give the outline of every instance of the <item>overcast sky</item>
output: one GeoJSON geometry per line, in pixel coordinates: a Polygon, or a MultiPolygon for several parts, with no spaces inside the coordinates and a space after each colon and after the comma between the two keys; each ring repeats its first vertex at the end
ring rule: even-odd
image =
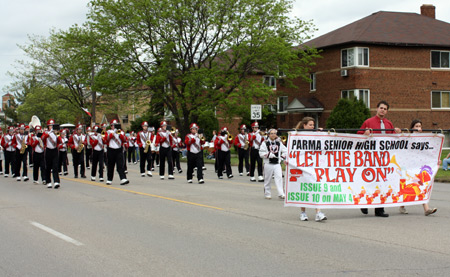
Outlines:
{"type": "MultiPolygon", "coordinates": [[[[0,0],[0,38],[0,95],[7,93],[5,87],[12,82],[11,78],[5,74],[9,71],[15,71],[14,65],[16,60],[26,59],[22,51],[16,46],[28,43],[28,34],[47,36],[52,28],[65,30],[76,23],[81,24],[86,21],[87,6],[88,0],[0,0]]],[[[420,13],[420,5],[425,4],[432,4],[436,6],[436,18],[450,23],[450,0],[380,0],[374,1],[370,0],[321,0],[317,1],[295,0],[294,9],[292,14],[304,20],[312,20],[318,30],[313,36],[319,36],[379,11],[390,11],[420,13]]]]}

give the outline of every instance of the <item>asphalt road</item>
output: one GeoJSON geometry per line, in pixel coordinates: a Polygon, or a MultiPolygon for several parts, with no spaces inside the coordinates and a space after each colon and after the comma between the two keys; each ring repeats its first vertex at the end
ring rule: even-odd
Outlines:
{"type": "Polygon", "coordinates": [[[234,167],[234,179],[218,180],[211,164],[205,172],[205,184],[187,183],[185,172],[176,175],[176,180],[160,180],[156,171],[153,177],[140,177],[138,165],[129,165],[129,185],[120,186],[117,174],[112,186],[84,179],[62,178],[62,188],[57,190],[0,176],[0,276],[345,276],[400,276],[411,275],[450,276],[450,242],[450,184],[435,183],[430,207],[438,207],[438,213],[425,217],[421,206],[408,206],[409,215],[398,214],[398,208],[388,208],[389,218],[374,217],[372,210],[365,216],[358,210],[325,210],[328,220],[320,223],[314,221],[314,210],[307,209],[310,221],[300,222],[298,208],[285,208],[279,199],[264,200],[262,183],[251,183],[248,177],[239,177],[234,167]]]}

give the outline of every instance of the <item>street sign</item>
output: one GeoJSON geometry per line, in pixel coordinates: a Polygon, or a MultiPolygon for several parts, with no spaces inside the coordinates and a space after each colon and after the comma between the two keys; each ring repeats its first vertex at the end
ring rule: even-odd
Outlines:
{"type": "Polygon", "coordinates": [[[262,105],[256,104],[252,104],[251,107],[251,120],[261,120],[262,118],[262,105]]]}

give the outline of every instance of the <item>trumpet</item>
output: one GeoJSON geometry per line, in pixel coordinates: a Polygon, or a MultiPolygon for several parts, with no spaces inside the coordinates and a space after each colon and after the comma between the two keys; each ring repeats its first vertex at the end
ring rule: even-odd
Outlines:
{"type": "Polygon", "coordinates": [[[232,140],[233,142],[233,137],[229,132],[228,130],[227,133],[228,135],[227,140],[231,142],[232,140]]]}
{"type": "Polygon", "coordinates": [[[104,130],[102,130],[101,135],[103,137],[105,137],[106,133],[106,131],[104,130]]]}
{"type": "Polygon", "coordinates": [[[172,127],[170,132],[173,136],[175,134],[176,130],[176,128],[174,127],[172,127]]]}
{"type": "Polygon", "coordinates": [[[117,132],[115,133],[120,135],[122,131],[119,129],[118,129],[115,131],[117,132]]]}
{"type": "Polygon", "coordinates": [[[146,142],[145,150],[144,148],[144,153],[148,153],[149,148],[151,144],[151,142],[152,141],[148,140],[146,142]]]}
{"type": "Polygon", "coordinates": [[[285,136],[281,136],[281,138],[280,138],[283,144],[286,144],[287,140],[287,137],[285,136]]]}
{"type": "Polygon", "coordinates": [[[84,144],[82,143],[81,142],[77,148],[77,153],[81,153],[82,152],[84,148],[84,144]]]}

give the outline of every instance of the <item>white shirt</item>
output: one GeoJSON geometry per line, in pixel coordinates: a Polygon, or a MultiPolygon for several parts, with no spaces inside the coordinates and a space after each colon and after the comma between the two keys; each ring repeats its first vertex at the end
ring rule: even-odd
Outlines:
{"type": "Polygon", "coordinates": [[[199,139],[198,135],[190,134],[188,135],[189,139],[195,139],[195,142],[191,144],[190,145],[190,152],[194,154],[196,154],[200,152],[201,151],[201,147],[200,138],[199,139]]]}
{"type": "Polygon", "coordinates": [[[120,134],[115,133],[118,131],[115,129],[113,130],[108,130],[108,135],[111,134],[112,134],[113,137],[109,140],[108,147],[112,148],[113,149],[120,149],[122,146],[122,142],[120,138],[120,134]]]}
{"type": "Polygon", "coordinates": [[[220,150],[226,152],[230,150],[230,144],[228,140],[227,141],[228,137],[227,135],[223,136],[218,136],[219,140],[222,140],[223,142],[220,146],[220,150]]]}

